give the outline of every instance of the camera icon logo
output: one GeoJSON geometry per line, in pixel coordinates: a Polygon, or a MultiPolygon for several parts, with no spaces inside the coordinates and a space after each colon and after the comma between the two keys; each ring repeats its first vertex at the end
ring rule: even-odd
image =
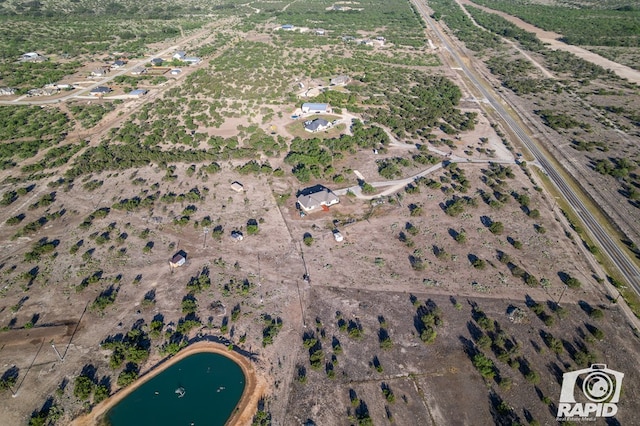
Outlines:
{"type": "Polygon", "coordinates": [[[563,374],[563,379],[557,418],[569,419],[576,417],[613,417],[617,412],[617,404],[620,397],[622,381],[624,374],[607,368],[606,364],[593,364],[591,367],[563,374]],[[581,394],[576,389],[582,390],[581,394]],[[579,402],[576,398],[578,395],[579,402]]]}

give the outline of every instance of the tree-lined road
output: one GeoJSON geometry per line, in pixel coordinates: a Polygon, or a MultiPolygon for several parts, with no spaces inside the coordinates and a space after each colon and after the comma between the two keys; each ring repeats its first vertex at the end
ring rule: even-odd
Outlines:
{"type": "Polygon", "coordinates": [[[609,234],[600,224],[556,169],[553,163],[528,135],[520,125],[513,118],[491,92],[485,88],[462,60],[457,50],[439,30],[432,20],[422,0],[411,0],[429,27],[437,36],[442,44],[450,53],[459,68],[473,85],[486,99],[503,121],[517,136],[525,147],[529,150],[561,194],[579,217],[593,237],[597,241],[605,255],[609,257],[624,278],[640,296],[640,272],[637,267],[613,240],[609,234]]]}

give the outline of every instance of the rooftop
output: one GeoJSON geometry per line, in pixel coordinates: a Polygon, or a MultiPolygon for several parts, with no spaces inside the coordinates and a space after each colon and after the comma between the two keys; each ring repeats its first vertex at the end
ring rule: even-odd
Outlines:
{"type": "Polygon", "coordinates": [[[319,118],[314,120],[306,122],[305,125],[305,129],[311,131],[317,131],[320,127],[325,128],[330,124],[328,121],[321,118],[319,118]]]}

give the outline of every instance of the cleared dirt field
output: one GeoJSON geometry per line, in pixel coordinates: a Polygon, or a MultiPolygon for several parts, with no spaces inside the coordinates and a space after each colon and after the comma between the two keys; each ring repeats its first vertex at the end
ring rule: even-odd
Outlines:
{"type": "MultiPolygon", "coordinates": [[[[118,378],[127,366],[115,363],[109,341],[123,341],[129,332],[144,332],[147,354],[136,371],[142,376],[166,361],[175,331],[191,320],[195,325],[180,337],[179,344],[213,341],[234,347],[265,385],[255,397],[278,425],[347,425],[363,423],[408,425],[554,423],[563,373],[599,362],[626,374],[616,422],[632,424],[640,407],[640,375],[636,367],[640,346],[637,325],[604,282],[606,274],[562,215],[557,200],[544,191],[532,164],[522,168],[493,127],[498,128],[453,69],[425,67],[430,72],[445,74],[462,87],[461,111],[478,113],[475,129],[452,136],[433,128],[434,142],[421,151],[415,139],[394,140],[380,152],[355,148],[330,164],[344,179],[339,185],[316,179],[304,184],[291,175],[284,147],[271,157],[256,149],[254,158],[285,170],[283,177],[271,171],[241,174],[236,170],[250,158],[229,156],[218,162],[222,170],[207,172],[203,163],[161,162],[125,171],[83,174],[70,184],[58,181],[75,159],[36,181],[10,205],[0,207],[0,297],[0,377],[17,379],[0,396],[0,424],[27,424],[33,413],[55,405],[61,412],[57,424],[68,424],[96,405],[96,394],[82,400],[74,395],[75,380],[83,372],[118,396],[118,378]],[[405,158],[398,181],[431,168],[411,158],[417,153],[436,155],[441,167],[409,187],[400,182],[397,193],[371,201],[344,195],[337,206],[301,217],[295,203],[298,190],[321,183],[336,190],[358,184],[358,172],[367,182],[384,183],[377,161],[405,158]],[[484,379],[473,363],[481,353],[494,365],[484,379]],[[168,263],[177,252],[186,254],[186,264],[173,269],[168,263]],[[197,291],[188,287],[205,275],[210,283],[197,291]],[[241,242],[231,239],[232,230],[244,234],[241,242]],[[241,193],[230,188],[236,180],[244,186],[241,193]],[[334,240],[334,228],[344,236],[342,243],[334,240]],[[196,304],[192,312],[185,300],[196,304]]],[[[210,136],[235,137],[251,125],[289,140],[302,129],[290,117],[296,102],[273,103],[272,118],[265,121],[258,99],[250,99],[255,115],[224,117],[224,124],[195,126],[204,136],[198,148],[208,148],[210,136]]],[[[88,139],[89,147],[99,147],[115,127],[126,126],[128,117],[155,101],[165,101],[163,91],[170,87],[174,99],[193,68],[142,98],[121,103],[90,130],[74,127],[69,140],[88,139]]],[[[3,192],[32,183],[12,181],[15,169],[0,171],[3,192]]],[[[350,134],[350,129],[336,128],[322,137],[350,134]]],[[[158,143],[168,150],[178,143],[164,139],[158,143]]],[[[24,164],[34,164],[46,155],[42,151],[24,164]]],[[[269,40],[271,36],[251,33],[251,40],[269,40]]],[[[239,424],[251,424],[249,414],[239,424]]],[[[171,51],[168,43],[156,48],[171,51]]],[[[235,100],[224,99],[226,109],[235,100]]]]}
{"type": "MultiPolygon", "coordinates": [[[[309,308],[308,315],[321,321],[321,326],[316,328],[327,363],[335,372],[335,379],[327,378],[325,363],[319,371],[309,368],[309,353],[302,348],[302,337],[297,362],[307,370],[306,383],[295,381],[288,404],[285,424],[298,424],[309,418],[317,424],[351,424],[363,405],[352,403],[353,395],[364,404],[375,424],[387,424],[390,414],[396,424],[505,424],[535,420],[542,424],[555,422],[562,371],[579,368],[572,359],[577,350],[585,346],[600,359],[625,371],[624,390],[630,394],[619,406],[619,422],[632,421],[635,408],[637,373],[627,355],[638,352],[638,342],[627,327],[612,324],[626,321],[616,308],[606,310],[606,320],[594,321],[574,303],[563,303],[570,315],[548,328],[527,306],[526,298],[514,297],[509,300],[488,298],[481,295],[453,298],[423,290],[414,293],[398,291],[370,291],[325,287],[311,290],[314,300],[322,301],[309,308]],[[499,372],[495,379],[483,381],[470,360],[478,349],[474,342],[484,333],[473,319],[472,308],[474,304],[496,322],[505,335],[520,347],[517,357],[518,365],[495,360],[499,372]],[[443,325],[439,328],[435,343],[426,345],[421,342],[414,324],[417,308],[410,300],[413,295],[422,305],[429,299],[442,311],[443,325]],[[337,326],[336,311],[346,318],[357,320],[362,326],[365,335],[359,340],[352,339],[337,326]],[[393,346],[387,350],[379,347],[380,316],[384,317],[393,346]],[[552,352],[541,337],[545,333],[550,333],[563,341],[563,352],[558,355],[552,352]],[[528,314],[521,324],[511,323],[506,314],[507,308],[518,306],[528,314]],[[584,324],[596,324],[607,336],[601,341],[586,343],[591,338],[584,324]],[[387,386],[395,396],[391,403],[382,392],[387,386]],[[524,378],[531,371],[538,372],[539,380],[524,378]],[[371,366],[375,356],[382,367],[382,372],[371,366]],[[508,415],[500,405],[503,400],[513,411],[508,415]],[[339,341],[342,351],[336,355],[335,340],[339,341]],[[452,301],[461,303],[461,308],[457,310],[452,301]],[[501,379],[510,385],[498,385],[501,379]],[[331,359],[334,354],[337,361],[332,364],[331,359]],[[322,404],[328,400],[333,401],[331,405],[322,404]]],[[[482,351],[488,355],[492,353],[491,349],[482,351]]]]}
{"type": "MultiPolygon", "coordinates": [[[[318,424],[349,424],[349,417],[368,412],[377,424],[390,415],[400,424],[459,422],[472,425],[477,417],[490,422],[495,414],[488,403],[489,389],[470,361],[476,347],[470,303],[475,303],[518,341],[519,349],[512,357],[524,359],[539,376],[540,384],[533,386],[524,377],[530,370],[497,363],[501,376],[510,376],[511,386],[488,383],[521,419],[526,408],[535,419],[552,419],[554,407],[547,408],[536,391],[556,402],[559,389],[557,373],[574,368],[575,347],[588,352],[592,358],[631,375],[624,388],[630,396],[637,392],[630,363],[637,350],[637,339],[605,289],[596,280],[604,275],[594,263],[585,261],[584,251],[552,201],[538,191],[517,165],[508,165],[514,177],[504,179],[502,190],[507,196],[501,208],[490,207],[477,193],[491,189],[480,181],[489,164],[461,162],[458,166],[473,185],[466,193],[451,190],[453,173],[447,168],[425,177],[442,183],[440,190],[418,185],[419,192],[386,198],[378,205],[345,196],[332,210],[300,218],[295,207],[295,190],[303,188],[293,180],[238,175],[226,165],[220,174],[187,177],[185,165],[172,171],[179,179],[165,179],[166,171],[152,166],[133,172],[97,174],[86,180],[109,180],[110,187],[91,192],[80,184],[56,191],[56,201],[46,208],[29,210],[23,223],[37,219],[45,212],[67,211],[44,228],[41,235],[58,242],[53,255],[42,256],[33,279],[24,280],[35,265],[23,260],[37,239],[26,237],[10,240],[18,228],[4,224],[0,229],[11,253],[2,259],[5,291],[0,308],[0,323],[19,328],[31,321],[35,327],[2,336],[15,342],[4,346],[0,352],[6,370],[15,365],[19,372],[15,398],[1,398],[0,411],[13,424],[25,423],[33,410],[40,410],[44,395],[55,395],[67,422],[87,409],[73,395],[73,381],[83,366],[95,368],[97,378],[115,376],[109,365],[110,350],[101,349],[101,341],[139,326],[146,330],[153,319],[162,318],[166,330],[174,329],[182,317],[181,304],[188,282],[207,268],[212,287],[197,295],[198,315],[202,325],[189,333],[191,341],[211,337],[232,343],[251,354],[258,375],[271,385],[265,393],[271,415],[289,425],[310,418],[318,424]],[[431,298],[442,312],[443,324],[437,328],[436,343],[424,345],[416,322],[417,308],[431,298]],[[128,212],[112,208],[107,215],[80,226],[96,210],[135,196],[143,198],[155,193],[160,198],[149,207],[128,212]],[[325,358],[319,372],[310,368],[308,351],[303,346],[303,335],[318,327],[325,358]],[[548,317],[559,300],[569,315],[546,326],[531,309],[532,301],[539,302],[548,317]],[[283,325],[273,344],[263,348],[264,314],[281,318],[283,325]],[[454,197],[472,196],[478,202],[453,218],[443,210],[454,197]],[[541,329],[565,339],[565,350],[558,357],[542,342],[541,329]],[[354,341],[337,324],[336,311],[347,321],[357,320],[365,334],[354,341]],[[195,202],[161,202],[163,194],[186,194],[196,186],[203,197],[195,202]],[[333,335],[339,340],[344,352],[336,355],[335,378],[327,378],[324,362],[330,362],[333,335]],[[100,310],[92,306],[96,298],[111,286],[117,289],[116,303],[100,310]],[[510,324],[505,313],[511,304],[528,313],[523,324],[510,324]],[[548,285],[531,287],[513,272],[515,265],[548,285]],[[529,195],[529,209],[539,209],[540,217],[530,218],[512,193],[529,195]],[[187,253],[187,264],[171,270],[168,261],[179,249],[187,253]],[[173,223],[191,203],[196,209],[185,226],[173,223]],[[390,349],[379,349],[381,320],[392,342],[390,349]],[[606,318],[597,322],[588,317],[585,306],[600,307],[606,318]],[[564,290],[563,273],[579,279],[582,288],[564,290]],[[382,382],[390,386],[396,402],[383,404],[382,382]],[[487,219],[504,223],[502,234],[490,233],[487,219]],[[67,323],[67,329],[52,334],[40,325],[67,323]],[[605,337],[590,337],[586,322],[595,323],[605,337]],[[300,365],[309,372],[305,385],[295,379],[300,365]],[[258,223],[259,233],[249,236],[246,228],[251,218],[258,223]],[[245,232],[245,239],[234,243],[229,236],[232,229],[245,232]],[[78,285],[100,270],[100,279],[84,288],[78,285]],[[346,240],[337,244],[331,231],[337,226],[346,240]],[[238,180],[246,191],[234,192],[229,185],[238,180]],[[410,264],[418,256],[424,269],[415,271],[410,264]],[[292,194],[280,207],[275,194],[292,194]],[[411,216],[409,205],[421,206],[422,214],[411,216]],[[61,363],[50,344],[51,339],[65,359],[61,363]],[[313,236],[310,247],[301,243],[306,232],[313,236]],[[208,215],[211,220],[207,234],[200,223],[208,215]],[[510,264],[499,262],[500,251],[509,255],[510,264]],[[463,407],[451,400],[450,395],[462,395],[463,407]],[[457,242],[453,237],[464,230],[466,242],[457,242]],[[235,321],[228,320],[236,306],[241,312],[235,321]],[[212,235],[215,225],[223,227],[219,238],[212,235]],[[235,285],[245,280],[249,283],[245,290],[235,285]],[[69,251],[82,240],[75,254],[69,251]],[[107,241],[97,239],[107,231],[107,241]],[[301,279],[308,272],[310,283],[301,279]],[[153,303],[142,303],[152,295],[153,303]],[[620,347],[630,355],[622,357],[620,347]]],[[[152,355],[141,367],[142,374],[163,359],[158,353],[164,338],[151,339],[152,355]]],[[[21,204],[30,205],[49,189],[39,186],[21,204]]],[[[361,165],[380,157],[367,153],[361,165]]],[[[10,206],[2,211],[8,217],[17,209],[10,206]]],[[[458,152],[472,141],[462,138],[458,152]]],[[[635,411],[622,405],[619,413],[635,411]]]]}

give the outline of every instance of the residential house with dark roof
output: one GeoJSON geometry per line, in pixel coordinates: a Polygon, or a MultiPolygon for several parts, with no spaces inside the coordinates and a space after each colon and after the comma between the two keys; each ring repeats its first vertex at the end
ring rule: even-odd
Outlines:
{"type": "Polygon", "coordinates": [[[92,89],[91,88],[90,94],[96,96],[102,96],[110,92],[111,92],[111,88],[104,86],[98,86],[92,89]]]}
{"type": "Polygon", "coordinates": [[[311,132],[319,132],[327,129],[331,127],[331,122],[330,124],[327,120],[320,118],[317,119],[306,121],[304,127],[306,131],[311,132]]]}

